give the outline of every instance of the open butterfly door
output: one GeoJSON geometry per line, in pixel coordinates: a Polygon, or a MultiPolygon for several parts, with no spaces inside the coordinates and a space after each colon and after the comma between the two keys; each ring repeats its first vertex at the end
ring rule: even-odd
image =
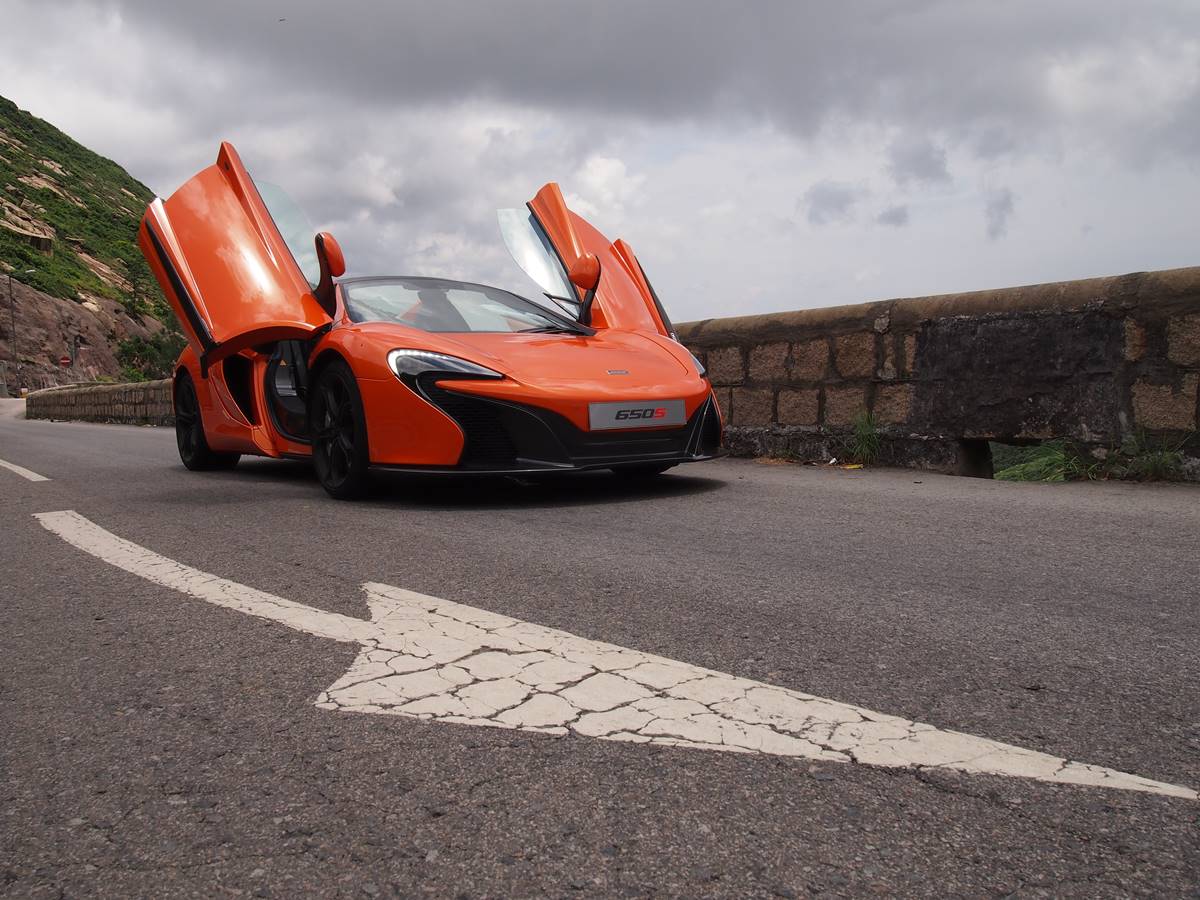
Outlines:
{"type": "Polygon", "coordinates": [[[541,286],[548,297],[592,326],[656,332],[674,339],[673,328],[630,246],[622,240],[611,242],[591,224],[568,208],[557,183],[545,184],[527,205],[527,210],[500,210],[501,233],[515,259],[531,278],[541,286]],[[592,275],[598,267],[598,281],[592,275]]]}
{"type": "Polygon", "coordinates": [[[332,323],[331,301],[321,302],[315,292],[324,277],[312,231],[289,198],[276,189],[265,187],[261,194],[230,143],[222,143],[216,163],[195,175],[166,200],[155,199],[144,214],[139,231],[139,245],[200,360],[202,370],[246,348],[281,340],[309,339],[332,323]],[[271,200],[270,208],[264,200],[264,192],[271,200]]]}

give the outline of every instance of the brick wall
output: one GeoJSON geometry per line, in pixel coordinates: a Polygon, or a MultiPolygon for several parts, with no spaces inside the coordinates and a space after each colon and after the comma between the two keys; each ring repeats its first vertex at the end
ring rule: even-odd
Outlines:
{"type": "Polygon", "coordinates": [[[170,379],[135,384],[95,384],[73,385],[32,392],[27,399],[26,414],[28,418],[73,420],[151,425],[172,425],[174,421],[170,379]]]}
{"type": "Polygon", "coordinates": [[[875,302],[861,305],[692,322],[678,326],[679,337],[707,366],[729,424],[728,443],[740,455],[783,455],[819,459],[835,455],[856,416],[869,411],[884,438],[881,462],[971,474],[987,469],[986,440],[1017,443],[1064,437],[1092,449],[1115,446],[1133,434],[1185,441],[1190,455],[1200,456],[1196,436],[1200,379],[1200,267],[970,293],[875,302]]]}

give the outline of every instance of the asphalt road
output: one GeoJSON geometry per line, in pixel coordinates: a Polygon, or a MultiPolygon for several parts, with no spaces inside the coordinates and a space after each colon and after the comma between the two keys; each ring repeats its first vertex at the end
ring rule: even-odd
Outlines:
{"type": "Polygon", "coordinates": [[[854,472],[732,461],[686,467],[650,486],[625,486],[599,474],[548,485],[379,479],[375,498],[355,505],[328,500],[302,464],[247,459],[232,473],[192,474],[180,466],[170,430],[24,421],[7,401],[0,413],[0,458],[50,478],[36,483],[0,467],[0,736],[0,892],[7,896],[765,896],[840,895],[1195,896],[1200,889],[1200,802],[1156,795],[934,769],[890,768],[614,742],[320,709],[313,702],[353,664],[358,649],[198,601],[91,558],[39,525],[34,513],[72,509],[117,535],[186,565],[326,611],[367,619],[362,582],[381,582],[695,665],[1194,789],[1200,786],[1200,489],[1116,484],[1018,485],[893,470],[854,472]]]}

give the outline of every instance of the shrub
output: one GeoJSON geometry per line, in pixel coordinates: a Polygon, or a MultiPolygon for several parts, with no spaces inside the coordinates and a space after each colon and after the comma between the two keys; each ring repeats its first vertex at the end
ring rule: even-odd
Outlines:
{"type": "Polygon", "coordinates": [[[117,357],[121,367],[124,380],[138,382],[170,377],[176,360],[186,342],[183,336],[176,332],[164,330],[147,338],[135,337],[123,340],[118,344],[117,357]]]}
{"type": "Polygon", "coordinates": [[[995,468],[994,477],[999,480],[1045,482],[1059,482],[1093,477],[1095,465],[1084,462],[1077,453],[1062,440],[1056,440],[1024,448],[1012,448],[1018,451],[1005,454],[993,454],[995,468]]]}
{"type": "Polygon", "coordinates": [[[846,443],[845,455],[850,461],[864,465],[872,465],[878,457],[881,445],[880,435],[872,415],[865,411],[856,416],[852,424],[853,431],[846,443]]]}

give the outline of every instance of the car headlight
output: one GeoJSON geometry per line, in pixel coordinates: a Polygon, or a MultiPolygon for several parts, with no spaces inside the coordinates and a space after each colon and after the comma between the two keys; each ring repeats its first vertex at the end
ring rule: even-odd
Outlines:
{"type": "Polygon", "coordinates": [[[395,375],[403,381],[407,381],[427,372],[444,373],[448,375],[475,378],[500,379],[505,377],[500,373],[464,359],[430,351],[411,349],[394,349],[387,354],[388,365],[395,375]]]}
{"type": "Polygon", "coordinates": [[[689,354],[698,372],[701,377],[707,377],[706,368],[696,356],[689,350],[689,354]]]}

